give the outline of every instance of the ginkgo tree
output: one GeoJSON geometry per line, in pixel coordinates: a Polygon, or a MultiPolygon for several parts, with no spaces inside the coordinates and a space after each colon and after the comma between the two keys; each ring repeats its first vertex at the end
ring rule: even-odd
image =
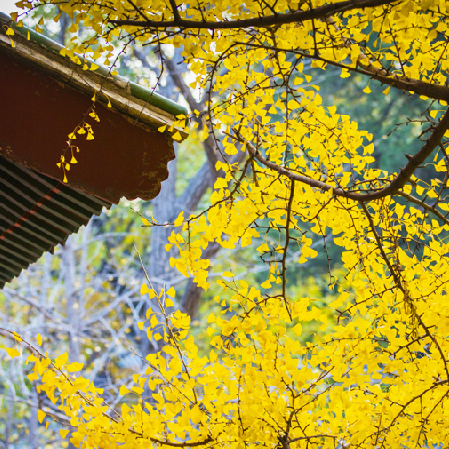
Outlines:
{"type": "MultiPolygon", "coordinates": [[[[197,447],[225,447],[240,449],[259,446],[288,449],[316,447],[445,447],[449,444],[448,425],[449,365],[449,304],[447,300],[449,207],[447,203],[449,114],[447,2],[439,0],[299,0],[263,0],[178,3],[174,0],[50,0],[74,19],[73,33],[80,24],[93,30],[88,40],[73,39],[69,55],[102,56],[111,63],[115,53],[108,42],[116,35],[125,48],[129,42],[166,48],[179,47],[192,73],[191,89],[203,88],[212,94],[205,110],[191,112],[205,123],[223,157],[216,165],[225,175],[217,180],[207,209],[196,215],[179,215],[165,249],[178,249],[170,265],[206,290],[215,281],[223,290],[216,299],[229,313],[208,316],[208,333],[213,351],[202,357],[189,330],[189,318],[178,311],[171,313],[175,291],[153,289],[149,276],[141,292],[159,303],[159,313],[150,312],[140,326],[147,330],[148,337],[163,340],[162,352],[145,357],[146,369],[134,376],[134,386],[122,387],[121,394],[129,393],[129,403],[114,411],[103,399],[101,390],[77,373],[81,367],[68,364],[64,355],[53,358],[32,342],[25,342],[32,368],[29,376],[70,419],[72,444],[83,448],[197,447]],[[387,98],[394,89],[423,99],[423,113],[397,126],[418,126],[420,149],[413,154],[401,147],[403,164],[392,171],[377,166],[373,153],[384,136],[373,136],[368,129],[359,129],[355,118],[340,114],[336,106],[324,106],[311,74],[303,70],[307,60],[319,71],[336,66],[347,84],[357,76],[366,80],[362,95],[372,96],[370,85],[381,83],[387,98]],[[313,298],[288,296],[287,274],[317,255],[311,235],[332,239],[341,249],[345,274],[331,273],[329,288],[335,292],[334,323],[328,323],[329,312],[313,305],[313,298]],[[268,278],[260,285],[250,285],[227,270],[218,281],[208,277],[209,261],[200,256],[211,241],[225,248],[246,247],[255,239],[263,240],[257,250],[270,268],[268,278]],[[312,322],[327,332],[312,343],[301,344],[302,324],[312,322]],[[286,262],[291,249],[301,249],[296,266],[286,262]],[[246,156],[244,165],[230,163],[232,156],[241,152],[246,156]],[[428,181],[416,176],[418,168],[428,181]]],[[[23,0],[18,4],[29,11],[41,3],[23,0]]],[[[23,338],[15,334],[17,345],[9,354],[16,357],[23,338]]]]}

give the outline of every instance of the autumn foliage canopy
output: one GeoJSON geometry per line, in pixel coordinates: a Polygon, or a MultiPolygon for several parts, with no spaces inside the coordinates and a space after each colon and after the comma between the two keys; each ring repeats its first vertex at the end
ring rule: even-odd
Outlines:
{"type": "MultiPolygon", "coordinates": [[[[153,45],[163,58],[169,48],[182,48],[182,54],[191,71],[190,88],[210,95],[206,111],[193,111],[187,126],[181,116],[176,126],[216,139],[218,177],[206,211],[177,217],[166,249],[178,248],[170,265],[205,289],[217,282],[223,292],[216,299],[227,313],[208,316],[211,351],[201,356],[190,330],[190,317],[172,309],[175,291],[154,291],[149,278],[140,292],[159,302],[159,311],[149,313],[140,325],[150,338],[162,339],[161,352],[147,356],[145,369],[134,376],[134,385],[121,388],[130,400],[115,411],[103,400],[102,391],[78,374],[80,364],[68,364],[66,354],[55,359],[39,351],[39,346],[31,342],[32,379],[60,407],[72,425],[71,441],[76,447],[97,448],[199,447],[241,449],[259,447],[291,449],[348,447],[355,448],[411,448],[449,445],[449,304],[447,300],[449,208],[447,203],[449,116],[448,2],[440,0],[264,0],[179,3],[175,0],[50,0],[74,19],[73,32],[81,25],[92,31],[88,39],[74,39],[65,55],[75,58],[78,53],[112,66],[117,53],[132,44],[153,45]],[[335,67],[346,85],[362,78],[368,103],[373,85],[383,85],[382,95],[391,96],[394,91],[423,99],[423,113],[398,126],[416,126],[417,151],[400,148],[403,164],[390,171],[376,163],[376,150],[385,140],[359,127],[356,118],[340,114],[338,108],[321,96],[313,78],[335,67]],[[326,309],[315,307],[313,298],[290,295],[287,276],[327,249],[329,239],[341,249],[341,269],[334,272],[329,262],[329,288],[335,299],[326,309]],[[244,276],[226,270],[219,279],[209,277],[209,261],[201,256],[212,241],[225,248],[246,247],[259,241],[254,249],[270,267],[268,277],[259,285],[249,285],[244,276]],[[312,323],[322,332],[310,343],[300,338],[305,323],[312,323]],[[289,262],[288,253],[300,250],[296,263],[289,262]],[[244,163],[232,162],[243,151],[244,163]],[[312,246],[315,241],[325,242],[317,250],[312,246]]],[[[24,12],[15,17],[19,22],[37,3],[23,0],[24,12]]],[[[159,131],[176,133],[176,127],[159,131]]]]}

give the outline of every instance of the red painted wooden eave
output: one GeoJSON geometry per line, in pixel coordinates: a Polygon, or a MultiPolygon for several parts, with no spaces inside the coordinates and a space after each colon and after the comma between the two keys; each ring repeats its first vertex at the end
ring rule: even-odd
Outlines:
{"type": "MultiPolygon", "coordinates": [[[[63,171],[56,165],[67,146],[68,134],[80,124],[92,105],[92,100],[88,95],[70,87],[70,81],[62,82],[15,56],[13,51],[0,46],[0,153],[11,160],[56,179],[63,179],[63,171]]],[[[147,200],[154,198],[160,190],[160,183],[169,175],[166,168],[167,162],[175,157],[170,138],[145,124],[139,123],[139,119],[127,117],[97,102],[95,108],[101,122],[97,122],[88,115],[85,120],[92,125],[95,140],[86,140],[85,135],[80,135],[71,143],[79,147],[79,153],[74,154],[79,164],[72,164],[68,173],[68,184],[110,202],[117,203],[122,196],[131,199],[140,198],[147,200]]],[[[70,161],[72,154],[66,153],[66,160],[70,161]]]]}

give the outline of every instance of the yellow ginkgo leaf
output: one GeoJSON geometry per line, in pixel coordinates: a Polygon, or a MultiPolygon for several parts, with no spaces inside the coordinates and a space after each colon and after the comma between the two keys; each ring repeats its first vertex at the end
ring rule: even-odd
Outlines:
{"type": "Polygon", "coordinates": [[[12,358],[16,357],[20,355],[20,352],[16,349],[18,348],[6,348],[6,351],[8,355],[12,358]]]}
{"type": "Polygon", "coordinates": [[[68,353],[63,353],[57,357],[54,362],[55,367],[59,369],[60,368],[67,362],[69,357],[68,353]]]}
{"type": "Polygon", "coordinates": [[[430,115],[432,118],[436,118],[436,117],[440,111],[438,110],[432,110],[430,111],[430,115]]]}
{"type": "Polygon", "coordinates": [[[364,90],[363,88],[363,92],[367,94],[371,93],[371,88],[370,90],[369,86],[368,84],[364,90]]]}
{"type": "Polygon", "coordinates": [[[119,394],[122,396],[128,394],[130,392],[126,385],[122,385],[119,390],[119,394]]]}
{"type": "Polygon", "coordinates": [[[149,291],[149,289],[146,283],[143,283],[140,290],[141,295],[144,295],[148,293],[149,291]]]}
{"type": "Polygon", "coordinates": [[[296,336],[300,336],[302,333],[302,327],[301,323],[296,324],[293,328],[293,332],[294,332],[296,336]]]}
{"type": "Polygon", "coordinates": [[[174,222],[174,226],[177,227],[181,226],[183,222],[184,218],[183,217],[183,212],[181,212],[174,222]]]}
{"type": "Polygon", "coordinates": [[[145,390],[141,387],[140,387],[135,386],[131,388],[133,392],[134,392],[139,395],[141,395],[144,391],[145,390]]]}
{"type": "Polygon", "coordinates": [[[64,429],[60,429],[59,432],[63,439],[65,439],[68,434],[69,434],[70,430],[64,429]]]}

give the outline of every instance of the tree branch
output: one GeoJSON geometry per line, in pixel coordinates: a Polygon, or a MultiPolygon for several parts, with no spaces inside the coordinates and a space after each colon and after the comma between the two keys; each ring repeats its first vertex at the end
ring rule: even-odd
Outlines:
{"type": "Polygon", "coordinates": [[[163,61],[166,66],[171,77],[175,85],[181,92],[183,96],[189,105],[192,112],[196,109],[199,111],[203,109],[205,106],[204,100],[203,102],[197,102],[194,98],[189,87],[187,86],[182,77],[182,76],[176,68],[175,62],[168,58],[163,55],[164,59],[163,61]]]}
{"type": "MultiPolygon", "coordinates": [[[[192,319],[197,316],[198,312],[198,307],[201,296],[204,290],[196,284],[193,280],[193,278],[189,278],[187,285],[182,295],[180,307],[182,312],[190,315],[192,319]]],[[[211,242],[203,252],[202,259],[208,259],[212,260],[221,248],[220,244],[216,242],[211,242]]]]}
{"type": "Polygon", "coordinates": [[[206,161],[191,179],[188,185],[180,196],[175,200],[176,206],[172,213],[171,217],[168,221],[172,222],[178,216],[181,211],[185,211],[186,213],[190,213],[196,209],[200,200],[208,188],[213,186],[213,178],[208,161],[206,161]]]}
{"type": "Polygon", "coordinates": [[[308,440],[318,438],[325,438],[338,439],[338,436],[327,434],[316,434],[318,435],[314,435],[298,437],[291,439],[288,440],[289,443],[305,440],[308,440]]]}
{"type": "Polygon", "coordinates": [[[447,217],[445,216],[434,207],[436,206],[431,206],[415,197],[406,193],[402,191],[398,191],[397,194],[403,197],[408,200],[408,201],[416,204],[420,206],[425,210],[434,214],[435,215],[447,225],[449,225],[449,221],[447,217]]]}
{"type": "Polygon", "coordinates": [[[365,64],[363,60],[359,59],[357,67],[351,66],[299,50],[272,46],[263,44],[247,43],[241,43],[241,45],[245,45],[256,48],[261,48],[275,52],[291,53],[308,59],[320,61],[333,66],[366,76],[370,77],[384,84],[388,85],[403,91],[410,92],[433,99],[449,102],[449,86],[427,83],[418,79],[399,77],[395,75],[388,75],[387,69],[381,68],[377,68],[369,63],[365,64]]]}
{"type": "Polygon", "coordinates": [[[132,26],[157,29],[161,28],[202,29],[207,29],[214,30],[218,29],[257,28],[267,28],[271,26],[298,22],[315,19],[323,19],[331,15],[348,11],[391,4],[399,0],[347,0],[337,3],[324,5],[307,11],[302,10],[281,14],[245,19],[224,21],[198,21],[179,18],[179,15],[174,14],[174,19],[169,21],[147,20],[135,20],[131,19],[123,20],[111,20],[110,23],[119,26],[132,26]]]}
{"type": "Polygon", "coordinates": [[[332,190],[334,195],[351,199],[363,203],[389,196],[395,195],[406,183],[418,167],[424,162],[434,149],[438,145],[449,127],[449,108],[443,117],[435,127],[433,132],[422,148],[412,157],[409,158],[409,162],[401,169],[396,177],[391,181],[389,185],[377,191],[364,194],[347,191],[341,188],[332,187],[324,182],[294,173],[281,166],[269,161],[257,151],[257,150],[251,143],[244,140],[235,128],[234,131],[236,134],[236,139],[241,142],[245,142],[248,150],[260,163],[286,177],[292,180],[298,181],[304,184],[326,191],[332,190]]]}
{"type": "Polygon", "coordinates": [[[171,8],[172,6],[173,13],[175,20],[182,20],[179,14],[178,8],[176,4],[175,0],[169,0],[170,2],[171,8]]]}
{"type": "MultiPolygon", "coordinates": [[[[206,102],[204,99],[198,102],[194,99],[190,89],[177,69],[174,61],[165,57],[165,56],[161,51],[161,56],[175,85],[181,92],[185,99],[188,103],[191,110],[192,111],[196,110],[201,111],[206,108],[206,102]]],[[[211,133],[209,134],[203,143],[203,145],[210,168],[212,180],[212,186],[217,178],[217,173],[215,167],[218,157],[217,145],[211,133]]],[[[208,125],[200,120],[199,121],[199,130],[203,129],[208,125]]]]}

